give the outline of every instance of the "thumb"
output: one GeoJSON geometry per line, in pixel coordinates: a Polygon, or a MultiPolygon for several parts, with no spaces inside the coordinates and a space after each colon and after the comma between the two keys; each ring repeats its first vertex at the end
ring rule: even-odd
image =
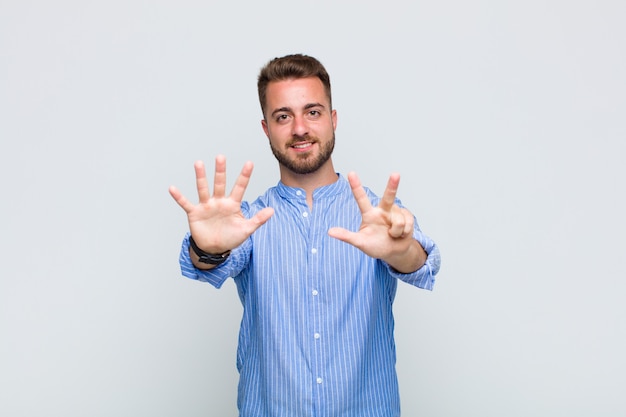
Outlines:
{"type": "Polygon", "coordinates": [[[274,209],[269,207],[266,207],[254,215],[250,220],[253,225],[255,231],[257,229],[264,224],[265,224],[274,213],[274,209]]]}
{"type": "Polygon", "coordinates": [[[333,227],[328,230],[329,236],[347,243],[353,244],[352,243],[356,234],[356,233],[350,231],[346,229],[338,227],[333,227]]]}

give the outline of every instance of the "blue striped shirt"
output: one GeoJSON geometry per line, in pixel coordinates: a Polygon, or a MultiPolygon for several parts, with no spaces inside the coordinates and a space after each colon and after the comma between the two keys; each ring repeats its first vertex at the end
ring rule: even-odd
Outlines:
{"type": "MultiPolygon", "coordinates": [[[[242,212],[247,218],[266,206],[274,208],[275,214],[248,239],[233,251],[225,263],[209,271],[197,270],[190,261],[188,235],[184,240],[180,257],[183,276],[210,283],[218,288],[230,277],[234,278],[243,307],[243,316],[238,340],[237,365],[239,372],[238,405],[241,417],[275,416],[296,417],[349,417],[400,416],[400,405],[395,364],[394,323],[392,308],[398,279],[431,291],[440,263],[439,250],[433,241],[424,235],[415,222],[414,236],[429,254],[425,265],[414,273],[400,274],[382,261],[369,257],[353,246],[328,236],[327,230],[336,225],[356,232],[361,224],[361,214],[346,179],[340,175],[338,182],[314,190],[312,211],[308,207],[304,190],[279,183],[251,204],[242,202],[242,212]]],[[[373,205],[377,205],[380,199],[366,188],[373,205]]]]}

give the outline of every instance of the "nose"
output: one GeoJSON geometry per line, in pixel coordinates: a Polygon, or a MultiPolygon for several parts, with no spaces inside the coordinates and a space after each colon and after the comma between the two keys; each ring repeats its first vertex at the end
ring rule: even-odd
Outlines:
{"type": "Polygon", "coordinates": [[[308,133],[308,126],[307,122],[305,118],[301,116],[295,116],[293,120],[292,127],[292,134],[293,136],[302,137],[307,135],[308,133]]]}

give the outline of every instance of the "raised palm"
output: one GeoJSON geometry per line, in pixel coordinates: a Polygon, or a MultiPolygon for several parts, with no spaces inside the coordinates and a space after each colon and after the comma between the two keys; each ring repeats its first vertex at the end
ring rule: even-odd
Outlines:
{"type": "Polygon", "coordinates": [[[224,156],[218,155],[215,161],[215,170],[213,190],[213,196],[210,192],[203,162],[199,161],[194,164],[198,197],[198,204],[193,204],[174,186],[170,187],[169,191],[171,195],[178,204],[187,214],[190,231],[197,245],[206,252],[213,253],[222,253],[238,246],[244,241],[273,215],[273,208],[267,208],[263,209],[250,218],[246,218],[241,211],[241,203],[253,169],[253,163],[247,162],[244,166],[234,185],[230,195],[226,196],[226,161],[224,156]]]}

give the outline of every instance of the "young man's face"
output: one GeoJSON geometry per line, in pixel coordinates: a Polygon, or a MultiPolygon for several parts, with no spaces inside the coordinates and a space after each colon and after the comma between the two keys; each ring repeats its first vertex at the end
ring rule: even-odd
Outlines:
{"type": "Polygon", "coordinates": [[[267,87],[266,96],[266,113],[262,125],[269,140],[272,151],[280,164],[297,174],[308,174],[316,171],[329,160],[334,148],[336,121],[336,112],[332,110],[322,82],[316,77],[304,78],[270,82],[267,87]]]}

